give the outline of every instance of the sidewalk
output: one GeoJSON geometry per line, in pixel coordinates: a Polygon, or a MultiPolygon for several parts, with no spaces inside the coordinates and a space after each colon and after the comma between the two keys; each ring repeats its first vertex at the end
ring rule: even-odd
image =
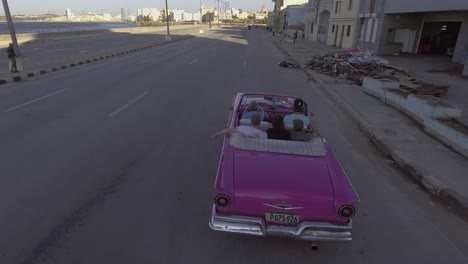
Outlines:
{"type": "MultiPolygon", "coordinates": [[[[311,70],[304,69],[319,85],[322,90],[324,91],[358,123],[360,128],[377,146],[382,152],[393,158],[400,168],[432,194],[436,196],[460,213],[468,216],[468,160],[451,150],[434,138],[425,133],[417,123],[393,108],[388,106],[377,99],[364,93],[361,87],[344,83],[344,82],[325,75],[321,75],[311,70]]],[[[272,37],[272,41],[288,56],[292,63],[303,64],[313,55],[322,55],[327,52],[335,50],[321,44],[300,39],[294,44],[283,42],[278,42],[277,38],[272,37]]]]}

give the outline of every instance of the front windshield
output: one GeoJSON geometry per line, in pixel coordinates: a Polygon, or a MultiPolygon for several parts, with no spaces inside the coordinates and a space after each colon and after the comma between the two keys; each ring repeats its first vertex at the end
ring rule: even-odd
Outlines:
{"type": "Polygon", "coordinates": [[[253,102],[255,101],[260,107],[266,107],[269,109],[273,110],[277,108],[290,109],[294,108],[293,107],[295,98],[286,96],[272,95],[245,95],[241,103],[241,108],[249,105],[253,102]]]}

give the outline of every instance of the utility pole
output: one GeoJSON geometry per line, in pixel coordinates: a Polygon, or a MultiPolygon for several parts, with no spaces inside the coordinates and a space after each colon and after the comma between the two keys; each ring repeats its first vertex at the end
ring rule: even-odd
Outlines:
{"type": "Polygon", "coordinates": [[[17,40],[15,30],[14,28],[12,19],[8,4],[7,0],[2,0],[3,3],[5,16],[8,24],[9,30],[13,44],[14,44],[15,53],[20,57],[21,57],[21,54],[17,40]]]}
{"type": "Polygon", "coordinates": [[[170,41],[171,39],[169,28],[169,17],[168,4],[167,0],[165,0],[166,8],[166,18],[167,30],[167,34],[165,38],[166,41],[170,41]]]}

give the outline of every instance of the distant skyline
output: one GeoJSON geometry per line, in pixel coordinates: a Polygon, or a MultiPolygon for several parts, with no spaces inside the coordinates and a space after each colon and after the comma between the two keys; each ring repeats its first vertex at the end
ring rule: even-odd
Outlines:
{"type": "MultiPolygon", "coordinates": [[[[9,5],[12,15],[33,15],[49,13],[53,11],[57,14],[65,14],[65,8],[71,8],[73,12],[78,14],[82,12],[100,12],[102,11],[115,14],[119,14],[121,8],[130,8],[134,14],[137,8],[151,7],[161,9],[165,8],[165,0],[8,0],[9,5]]],[[[236,8],[251,11],[259,11],[264,4],[270,12],[273,8],[273,2],[270,0],[233,0],[229,2],[231,8],[236,8]]],[[[195,11],[199,9],[200,0],[168,0],[169,9],[183,9],[189,11],[195,11]]],[[[213,0],[202,0],[202,5],[207,6],[217,6],[217,2],[213,0]]],[[[3,5],[0,8],[0,15],[4,15],[3,5]]]]}

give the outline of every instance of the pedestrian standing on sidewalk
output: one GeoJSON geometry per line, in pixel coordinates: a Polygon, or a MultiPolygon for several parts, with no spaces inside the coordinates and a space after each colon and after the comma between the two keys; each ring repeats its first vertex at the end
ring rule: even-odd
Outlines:
{"type": "Polygon", "coordinates": [[[15,52],[14,49],[13,43],[10,43],[8,48],[6,50],[7,55],[9,60],[10,60],[10,66],[9,70],[13,73],[14,73],[18,72],[17,68],[17,64],[16,59],[18,57],[15,52]]]}
{"type": "Polygon", "coordinates": [[[293,43],[296,43],[296,40],[298,35],[298,31],[296,30],[293,34],[293,43]]]}

